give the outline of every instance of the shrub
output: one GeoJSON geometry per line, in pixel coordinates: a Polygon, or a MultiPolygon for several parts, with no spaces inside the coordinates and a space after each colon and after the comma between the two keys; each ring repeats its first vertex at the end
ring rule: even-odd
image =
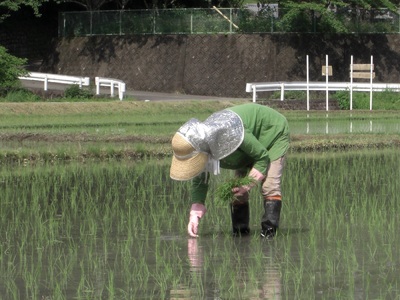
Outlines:
{"type": "MultiPolygon", "coordinates": [[[[389,90],[381,92],[373,92],[373,109],[388,110],[396,110],[400,109],[400,96],[398,92],[397,93],[389,90]]],[[[370,92],[353,92],[353,99],[352,103],[353,109],[361,109],[370,110],[370,92]]],[[[338,100],[339,107],[343,110],[350,110],[350,91],[341,91],[336,93],[334,97],[338,100]]]]}
{"type": "Polygon", "coordinates": [[[82,99],[88,99],[93,98],[94,95],[93,94],[91,90],[81,88],[77,85],[72,85],[72,86],[66,89],[64,94],[65,98],[82,99]]]}
{"type": "Polygon", "coordinates": [[[36,102],[41,101],[41,97],[28,90],[21,88],[14,88],[9,91],[8,92],[4,97],[0,98],[0,101],[5,102],[36,102]]]}
{"type": "Polygon", "coordinates": [[[341,110],[349,110],[350,106],[350,99],[349,92],[347,91],[339,91],[335,93],[334,98],[336,98],[338,102],[338,104],[341,110]]]}

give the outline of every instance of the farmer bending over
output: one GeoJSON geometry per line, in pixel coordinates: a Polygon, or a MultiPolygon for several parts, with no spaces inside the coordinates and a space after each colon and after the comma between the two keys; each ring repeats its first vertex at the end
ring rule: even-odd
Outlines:
{"type": "Polygon", "coordinates": [[[287,121],[285,117],[271,108],[257,104],[249,103],[236,106],[213,113],[203,122],[193,118],[180,127],[172,139],[173,156],[170,171],[170,178],[182,181],[192,179],[191,198],[192,202],[188,227],[188,234],[193,237],[198,237],[198,229],[199,221],[206,213],[205,201],[208,188],[209,173],[219,174],[219,167],[235,170],[235,176],[248,176],[253,179],[252,184],[232,188],[233,198],[230,205],[231,209],[232,226],[234,234],[249,234],[249,207],[248,198],[250,189],[260,183],[264,206],[264,213],[261,220],[261,236],[268,238],[274,237],[279,224],[281,205],[281,178],[284,162],[284,156],[289,146],[289,130],[287,121]]]}

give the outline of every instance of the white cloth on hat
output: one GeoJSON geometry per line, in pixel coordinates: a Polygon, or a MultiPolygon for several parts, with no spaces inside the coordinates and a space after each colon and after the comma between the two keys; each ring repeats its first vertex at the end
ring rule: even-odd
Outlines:
{"type": "Polygon", "coordinates": [[[214,175],[219,175],[220,173],[220,161],[215,159],[213,159],[209,154],[209,158],[206,166],[206,170],[205,171],[213,174],[214,175]]]}

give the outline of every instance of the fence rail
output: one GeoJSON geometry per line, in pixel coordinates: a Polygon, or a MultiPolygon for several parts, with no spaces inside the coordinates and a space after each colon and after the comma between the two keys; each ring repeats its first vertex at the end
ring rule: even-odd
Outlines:
{"type": "Polygon", "coordinates": [[[70,76],[66,75],[62,75],[43,73],[35,72],[31,72],[26,76],[20,76],[19,79],[21,80],[36,81],[40,81],[44,83],[44,90],[47,91],[48,89],[48,83],[55,83],[73,85],[79,85],[80,89],[83,86],[89,86],[90,84],[90,78],[88,77],[70,76]]]}
{"type": "MultiPolygon", "coordinates": [[[[34,72],[30,72],[27,76],[20,76],[19,79],[23,81],[35,81],[44,82],[44,90],[47,91],[49,83],[55,83],[64,85],[79,85],[80,89],[83,86],[90,86],[90,77],[83,77],[64,75],[34,72]]],[[[96,94],[99,95],[100,93],[101,87],[109,87],[111,96],[112,98],[114,95],[114,91],[117,87],[118,91],[118,96],[120,100],[123,100],[124,94],[126,90],[126,84],[122,81],[118,79],[110,78],[99,77],[95,77],[96,90],[96,94]]]]}
{"type": "MultiPolygon", "coordinates": [[[[154,34],[173,34],[242,33],[302,32],[324,32],[332,25],[327,17],[319,17],[313,11],[305,10],[293,25],[288,25],[285,18],[289,11],[272,4],[261,7],[228,8],[213,9],[209,8],[189,8],[142,10],[112,10],[63,12],[59,14],[59,37],[107,35],[154,34]]],[[[331,11],[332,17],[337,19],[349,32],[360,33],[400,33],[400,19],[398,14],[384,10],[358,10],[357,12],[344,8],[340,10],[331,11]]]]}
{"type": "Polygon", "coordinates": [[[116,79],[99,77],[95,77],[96,89],[96,94],[99,95],[100,93],[100,88],[103,87],[109,87],[111,96],[112,98],[114,95],[114,91],[116,87],[118,90],[118,95],[120,100],[123,100],[123,97],[126,90],[126,85],[123,81],[116,79]]]}
{"type": "Polygon", "coordinates": [[[372,91],[377,92],[381,92],[389,90],[395,92],[400,92],[400,83],[367,83],[359,82],[355,83],[343,82],[273,82],[266,82],[264,83],[246,83],[246,92],[252,93],[253,102],[256,102],[257,98],[257,93],[261,92],[280,91],[280,100],[283,101],[285,91],[329,91],[327,92],[336,91],[348,91],[350,92],[354,91],[369,92],[372,87],[372,91]]]}

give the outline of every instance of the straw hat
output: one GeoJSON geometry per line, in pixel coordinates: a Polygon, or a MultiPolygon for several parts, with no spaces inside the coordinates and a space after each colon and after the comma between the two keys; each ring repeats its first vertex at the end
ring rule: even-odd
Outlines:
{"type": "Polygon", "coordinates": [[[208,154],[204,152],[200,152],[195,149],[178,131],[172,139],[172,146],[174,154],[172,160],[170,171],[170,177],[175,180],[189,180],[195,177],[204,171],[208,160],[208,154]]]}

